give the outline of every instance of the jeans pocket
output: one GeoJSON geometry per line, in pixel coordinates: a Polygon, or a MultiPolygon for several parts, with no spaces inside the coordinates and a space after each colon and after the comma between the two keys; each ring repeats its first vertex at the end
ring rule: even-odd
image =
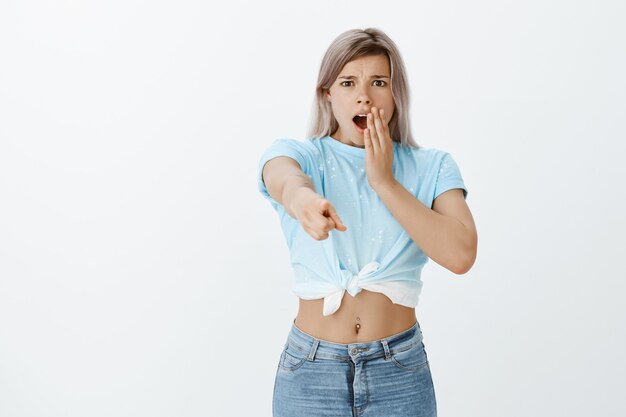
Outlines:
{"type": "Polygon", "coordinates": [[[307,351],[303,348],[299,346],[289,342],[287,342],[282,352],[281,357],[279,363],[279,368],[285,370],[291,371],[295,371],[303,365],[307,359],[307,351]]]}
{"type": "Polygon", "coordinates": [[[421,339],[407,346],[400,347],[391,351],[391,361],[399,368],[406,371],[415,371],[429,364],[423,342],[421,339]]]}

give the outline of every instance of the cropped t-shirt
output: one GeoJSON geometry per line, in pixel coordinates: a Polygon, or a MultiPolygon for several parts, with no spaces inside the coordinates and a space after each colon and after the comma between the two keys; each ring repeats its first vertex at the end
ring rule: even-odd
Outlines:
{"type": "MultiPolygon", "coordinates": [[[[294,274],[293,293],[305,300],[324,298],[323,316],[331,315],[340,307],[345,291],[354,297],[363,289],[384,294],[394,303],[415,308],[422,288],[421,271],[428,258],[403,229],[368,182],[365,167],[365,149],[347,145],[331,137],[301,140],[277,139],[262,153],[258,167],[258,189],[277,211],[290,254],[290,259],[294,274]],[[329,201],[346,227],[347,231],[331,230],[327,239],[316,240],[303,229],[297,220],[291,217],[280,204],[271,197],[263,181],[262,172],[265,163],[278,156],[287,156],[297,161],[305,174],[309,176],[317,192],[329,201]]],[[[393,176],[409,192],[430,209],[435,198],[445,191],[456,188],[461,188],[465,199],[468,192],[456,163],[450,153],[434,148],[416,148],[402,145],[394,141],[393,176]]]]}

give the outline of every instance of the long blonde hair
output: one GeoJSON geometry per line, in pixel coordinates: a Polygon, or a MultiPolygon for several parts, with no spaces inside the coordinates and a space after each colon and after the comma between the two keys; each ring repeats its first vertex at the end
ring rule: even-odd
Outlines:
{"type": "Polygon", "coordinates": [[[349,62],[362,56],[381,55],[387,56],[390,64],[392,92],[395,108],[394,114],[389,122],[389,127],[391,138],[405,146],[420,148],[413,138],[410,125],[409,112],[409,104],[410,100],[407,76],[403,60],[395,43],[381,30],[374,28],[352,29],[341,34],[331,43],[322,60],[319,71],[315,97],[309,126],[307,134],[307,139],[325,137],[330,135],[338,129],[338,123],[333,115],[330,102],[325,99],[325,94],[330,88],[338,76],[343,67],[349,62]]]}

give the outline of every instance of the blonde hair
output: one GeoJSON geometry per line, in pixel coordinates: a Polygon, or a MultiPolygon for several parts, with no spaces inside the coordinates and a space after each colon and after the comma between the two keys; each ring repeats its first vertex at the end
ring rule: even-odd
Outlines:
{"type": "Polygon", "coordinates": [[[331,43],[322,60],[319,71],[315,97],[309,126],[306,138],[319,138],[331,135],[339,126],[333,114],[330,102],[325,98],[325,94],[330,88],[338,76],[344,65],[353,60],[362,56],[383,55],[388,57],[391,70],[391,76],[392,96],[394,100],[395,110],[389,124],[391,139],[403,145],[417,148],[421,147],[414,141],[411,130],[409,115],[409,90],[405,67],[399,51],[394,42],[381,30],[374,28],[348,30],[341,34],[331,43]]]}

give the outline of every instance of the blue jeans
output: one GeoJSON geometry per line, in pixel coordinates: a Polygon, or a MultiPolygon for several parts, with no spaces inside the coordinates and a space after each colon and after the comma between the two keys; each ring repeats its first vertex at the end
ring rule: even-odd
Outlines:
{"type": "Polygon", "coordinates": [[[280,357],[276,373],[272,405],[274,417],[336,416],[341,417],[437,417],[435,393],[420,326],[418,321],[408,329],[379,340],[361,343],[342,344],[318,339],[295,326],[295,319],[280,357]]]}

